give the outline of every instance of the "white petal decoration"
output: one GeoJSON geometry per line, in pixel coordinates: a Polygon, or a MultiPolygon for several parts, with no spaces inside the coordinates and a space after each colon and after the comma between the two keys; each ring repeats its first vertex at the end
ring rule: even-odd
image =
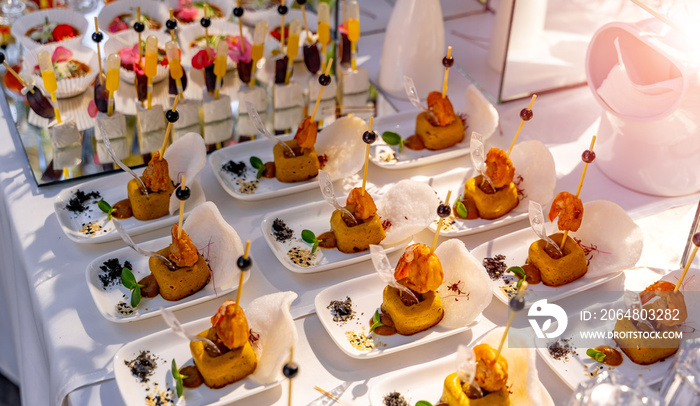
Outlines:
{"type": "Polygon", "coordinates": [[[213,202],[205,202],[194,209],[184,223],[183,228],[190,238],[197,249],[207,261],[212,271],[212,280],[213,286],[216,290],[230,288],[238,283],[240,272],[236,265],[237,259],[244,253],[241,239],[233,227],[226,222],[213,202]]]}
{"type": "Polygon", "coordinates": [[[511,152],[510,157],[515,169],[515,181],[520,175],[523,179],[517,186],[524,192],[524,197],[513,211],[527,213],[530,199],[545,206],[550,203],[554,195],[554,191],[556,184],[556,172],[555,163],[552,155],[548,148],[541,142],[537,140],[528,140],[516,144],[511,152]]]}
{"type": "Polygon", "coordinates": [[[583,278],[595,279],[608,274],[621,272],[634,266],[640,258],[643,246],[643,233],[641,229],[620,206],[610,201],[601,200],[584,203],[584,213],[581,226],[578,231],[568,234],[573,238],[580,239],[583,245],[597,248],[592,253],[587,272],[583,278]]]}
{"type": "Polygon", "coordinates": [[[475,131],[483,135],[484,139],[490,137],[495,131],[498,126],[499,118],[498,112],[495,108],[481,92],[472,83],[467,87],[466,94],[466,103],[463,110],[468,116],[467,122],[468,128],[468,133],[475,131]]]}
{"type": "Polygon", "coordinates": [[[362,140],[362,135],[368,128],[368,124],[360,118],[356,117],[344,117],[337,120],[330,125],[319,132],[315,147],[318,155],[327,155],[327,161],[323,169],[330,174],[333,179],[350,176],[358,172],[364,166],[365,144],[362,140]]]}
{"type": "Polygon", "coordinates": [[[439,325],[450,329],[464,326],[475,320],[490,303],[493,296],[490,290],[490,282],[482,265],[467,249],[463,242],[457,239],[451,239],[442,243],[436,248],[435,253],[440,260],[444,275],[444,282],[437,290],[443,304],[444,316],[439,325]],[[455,291],[456,286],[459,290],[455,291]]]}
{"type": "MultiPolygon", "coordinates": [[[[530,341],[525,336],[519,335],[517,330],[510,329],[508,338],[504,344],[501,354],[508,362],[508,385],[510,389],[510,404],[522,406],[544,406],[553,404],[551,398],[541,385],[539,379],[536,364],[536,355],[530,341]],[[516,344],[509,348],[509,342],[516,344]]],[[[505,329],[504,327],[498,327],[486,334],[481,341],[497,349],[505,329]]]]}
{"type": "Polygon", "coordinates": [[[436,211],[440,201],[434,190],[428,184],[412,180],[402,180],[390,188],[386,192],[377,203],[378,213],[382,221],[389,221],[390,225],[386,232],[386,236],[381,245],[392,245],[405,240],[429,226],[437,215],[436,211]]]}
{"type": "MultiPolygon", "coordinates": [[[[195,181],[195,177],[203,168],[206,164],[206,147],[202,136],[196,133],[187,133],[169,146],[165,152],[163,157],[168,163],[169,175],[174,184],[179,184],[182,174],[186,175],[186,182],[189,186],[195,181]]],[[[169,211],[171,215],[178,211],[180,202],[174,192],[170,199],[169,211]]]]}
{"type": "Polygon", "coordinates": [[[249,303],[245,311],[249,326],[252,330],[260,335],[259,343],[261,349],[256,370],[249,378],[257,383],[267,384],[275,381],[281,377],[283,365],[288,361],[291,347],[295,345],[298,339],[298,333],[292,317],[289,310],[292,303],[297,297],[296,293],[289,291],[270,294],[258,298],[249,303]]]}

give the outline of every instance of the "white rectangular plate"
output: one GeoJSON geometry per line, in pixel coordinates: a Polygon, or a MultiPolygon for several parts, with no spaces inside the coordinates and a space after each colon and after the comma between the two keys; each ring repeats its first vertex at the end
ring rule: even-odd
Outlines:
{"type": "MultiPolygon", "coordinates": [[[[456,353],[431,362],[402,369],[386,375],[372,386],[369,393],[370,402],[372,406],[384,406],[384,397],[390,393],[397,392],[404,396],[409,405],[413,405],[420,400],[426,400],[435,405],[439,403],[443,390],[445,377],[456,371],[456,353]]],[[[538,378],[538,382],[543,394],[547,394],[548,398],[547,404],[554,404],[546,389],[538,378]]]]}
{"type": "MultiPolygon", "coordinates": [[[[405,140],[410,136],[415,134],[416,117],[421,112],[416,110],[377,118],[373,122],[373,129],[379,136],[376,142],[371,145],[370,159],[373,164],[385,169],[403,169],[430,164],[469,154],[469,143],[470,137],[465,133],[465,138],[459,143],[452,147],[442,150],[434,151],[426,149],[415,151],[404,147],[398,154],[398,146],[390,146],[381,139],[382,132],[389,131],[397,133],[405,140]],[[396,159],[387,160],[386,157],[394,155],[396,159]]],[[[485,139],[491,134],[484,134],[485,139]]]]}
{"type": "Polygon", "coordinates": [[[323,290],[315,297],[315,304],[316,312],[322,324],[335,343],[344,353],[353,358],[366,359],[383,356],[451,336],[470,329],[480,320],[481,316],[471,323],[463,327],[452,329],[436,326],[411,336],[405,336],[397,334],[390,336],[369,335],[369,321],[377,309],[381,306],[383,298],[383,291],[386,285],[377,274],[371,274],[334,285],[323,290]],[[355,317],[343,324],[333,321],[333,317],[327,307],[332,300],[345,300],[347,296],[351,298],[355,317]],[[361,350],[354,348],[346,336],[346,332],[354,332],[358,335],[364,333],[374,340],[375,348],[367,350],[361,350]]]}
{"type": "MultiPolygon", "coordinates": [[[[161,307],[174,311],[213,299],[226,294],[236,289],[236,287],[215,290],[211,281],[202,289],[194,294],[178,301],[169,301],[164,299],[159,295],[153,298],[142,298],[140,305],[135,309],[137,313],[129,315],[123,315],[116,310],[117,303],[123,302],[129,305],[131,294],[121,283],[103,289],[103,284],[99,277],[103,272],[99,269],[104,262],[112,258],[117,258],[123,266],[124,261],[129,261],[133,267],[132,271],[138,281],[150,273],[148,262],[148,258],[137,253],[128,246],[99,257],[91,262],[86,269],[86,278],[89,290],[100,313],[110,322],[123,323],[145,319],[159,315],[161,307]]],[[[171,242],[171,237],[169,236],[139,244],[141,248],[152,251],[157,251],[168,246],[171,242]]],[[[245,281],[249,278],[250,272],[245,272],[245,281]]]]}
{"type": "MultiPolygon", "coordinates": [[[[527,261],[529,246],[539,238],[530,227],[495,239],[477,247],[471,252],[477,260],[481,261],[485,258],[495,256],[499,254],[504,255],[507,267],[516,266],[523,266],[527,261]]],[[[553,302],[600,285],[619,276],[623,270],[618,273],[611,274],[595,279],[589,279],[584,277],[565,285],[557,287],[546,286],[542,283],[529,285],[525,294],[526,308],[538,300],[543,299],[553,302]]],[[[506,304],[508,303],[508,297],[501,288],[506,285],[501,277],[497,280],[491,280],[492,291],[496,298],[506,304]]],[[[517,282],[517,278],[513,274],[504,277],[517,282]]],[[[511,286],[515,287],[515,282],[511,282],[511,286]]]]}
{"type": "MultiPolygon", "coordinates": [[[[330,219],[334,208],[324,201],[320,201],[267,214],[261,223],[262,233],[266,241],[277,258],[286,268],[293,272],[300,273],[314,273],[349,265],[371,259],[369,251],[347,254],[335,249],[326,249],[318,248],[310,266],[305,267],[297,264],[287,254],[293,247],[311,250],[311,245],[301,239],[301,230],[308,229],[318,235],[330,230],[330,219]],[[281,219],[288,227],[294,231],[294,238],[285,242],[276,241],[272,228],[273,221],[277,218],[281,219]]],[[[403,242],[389,247],[384,247],[388,254],[404,247],[410,239],[403,242]]],[[[338,201],[345,201],[345,197],[340,197],[338,201]]]]}
{"type": "MultiPolygon", "coordinates": [[[[192,365],[192,358],[189,347],[189,341],[177,335],[169,329],[145,337],[127,344],[118,351],[114,358],[114,371],[117,384],[125,404],[130,405],[144,405],[146,396],[154,391],[154,385],[158,383],[158,389],[162,391],[170,390],[174,405],[176,403],[175,388],[174,380],[170,371],[172,359],[176,359],[177,366],[192,365]],[[125,363],[137,357],[141,351],[150,351],[151,355],[157,357],[157,367],[154,374],[146,384],[141,383],[138,378],[134,377],[125,363]]],[[[232,404],[236,401],[279,385],[280,381],[265,385],[258,385],[247,378],[219,389],[211,389],[203,385],[195,389],[184,389],[184,396],[188,406],[232,404]]],[[[183,326],[187,331],[199,332],[211,327],[210,318],[203,319],[189,323],[183,326]]]]}
{"type": "MultiPolygon", "coordinates": [[[[614,369],[624,376],[642,378],[645,384],[650,385],[657,383],[663,380],[673,366],[676,359],[675,355],[663,361],[648,365],[638,365],[633,362],[621,351],[623,358],[622,364],[616,367],[611,367],[598,363],[586,355],[587,348],[573,348],[577,355],[569,354],[568,360],[562,359],[558,360],[553,358],[546,347],[554,339],[536,339],[536,345],[538,353],[549,366],[571,389],[576,390],[579,384],[592,378],[588,373],[597,367],[604,366],[599,371],[614,369]]],[[[700,297],[697,293],[700,289],[700,269],[690,269],[684,280],[682,292],[694,292],[685,296],[687,310],[697,309],[700,304],[700,297]]],[[[581,322],[579,313],[569,317],[567,330],[561,338],[570,338],[566,334],[570,331],[590,330],[593,325],[597,331],[610,331],[614,329],[615,321],[595,321],[581,322]]],[[[609,310],[614,307],[610,304],[602,304],[598,303],[590,306],[586,309],[598,315],[604,310],[609,310]]],[[[697,326],[700,319],[700,315],[689,310],[686,322],[689,326],[697,326]]],[[[675,284],[681,275],[682,270],[676,270],[660,278],[675,284]]],[[[693,328],[684,328],[683,333],[684,340],[700,337],[700,332],[693,328]]],[[[613,339],[601,340],[597,345],[607,345],[613,348],[619,349],[613,339]]]]}
{"type": "MultiPolygon", "coordinates": [[[[216,178],[224,190],[233,197],[242,200],[254,201],[274,198],[307,190],[318,188],[318,182],[316,178],[301,182],[289,183],[283,183],[274,178],[263,178],[256,180],[257,171],[250,163],[250,157],[255,156],[261,159],[263,163],[273,161],[273,142],[264,138],[259,140],[248,141],[217,150],[210,154],[209,164],[216,178]],[[231,160],[245,163],[247,167],[246,175],[239,177],[222,169],[222,166],[231,160]],[[258,181],[256,190],[252,193],[242,193],[242,183],[258,181]]],[[[292,139],[293,135],[287,135],[278,138],[284,141],[292,139]]]]}
{"type": "MultiPolygon", "coordinates": [[[[105,177],[86,182],[63,190],[59,193],[54,202],[54,208],[59,223],[66,236],[73,241],[80,243],[100,243],[121,239],[111,221],[106,223],[106,214],[99,209],[96,201],[87,205],[88,209],[81,213],[73,213],[65,208],[71,198],[78,189],[86,193],[96,191],[100,193],[102,199],[112,205],[127,198],[127,183],[132,177],[126,173],[122,173],[105,177]],[[81,232],[83,225],[97,220],[103,229],[92,236],[81,232]]],[[[179,212],[174,214],[147,221],[142,221],[132,217],[120,221],[127,233],[132,236],[168,226],[178,222],[179,212]]],[[[191,196],[185,203],[185,210],[184,217],[186,218],[192,209],[206,200],[203,191],[198,181],[187,184],[191,191],[191,196]]],[[[135,171],[140,175],[144,169],[135,171]]]]}

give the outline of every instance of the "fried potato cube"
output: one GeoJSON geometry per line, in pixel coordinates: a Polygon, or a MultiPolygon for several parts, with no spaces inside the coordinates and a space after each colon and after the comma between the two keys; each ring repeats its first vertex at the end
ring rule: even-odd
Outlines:
{"type": "MultiPolygon", "coordinates": [[[[206,385],[211,388],[220,388],[243,379],[254,372],[257,366],[257,359],[253,349],[248,341],[241,347],[228,351],[221,355],[213,358],[206,350],[204,343],[199,341],[190,341],[190,350],[195,364],[199,370],[203,378],[206,385]]],[[[200,336],[208,338],[213,341],[216,337],[215,329],[211,328],[197,334],[200,336]]]]}
{"type": "Polygon", "coordinates": [[[482,175],[468,180],[465,184],[464,191],[464,200],[471,198],[475,204],[480,217],[484,219],[492,220],[503,216],[513,210],[519,203],[518,195],[516,186],[512,183],[496,190],[496,192],[491,194],[486,193],[478,187],[482,181],[482,175]]]}
{"type": "Polygon", "coordinates": [[[423,301],[407,306],[403,303],[400,296],[401,291],[391,286],[386,286],[383,292],[383,297],[382,310],[390,315],[393,321],[397,332],[402,335],[412,335],[425,330],[436,325],[442,320],[444,313],[442,302],[438,294],[433,291],[429,291],[423,294],[423,301]]]}
{"type": "Polygon", "coordinates": [[[314,148],[310,149],[301,149],[295,140],[285,141],[295,152],[296,156],[289,156],[288,150],[279,144],[275,144],[273,151],[275,167],[276,167],[275,176],[280,182],[289,183],[305,181],[318,175],[318,171],[320,167],[317,154],[314,148]]]}
{"type": "MultiPolygon", "coordinates": [[[[540,271],[541,278],[543,283],[548,286],[561,286],[577,280],[587,272],[587,260],[583,250],[572,238],[567,236],[567,239],[562,250],[564,256],[558,259],[552,258],[545,250],[548,243],[541,239],[532,243],[529,248],[527,263],[537,267],[540,271]]],[[[548,236],[554,241],[559,244],[563,236],[562,232],[548,236]]]]}

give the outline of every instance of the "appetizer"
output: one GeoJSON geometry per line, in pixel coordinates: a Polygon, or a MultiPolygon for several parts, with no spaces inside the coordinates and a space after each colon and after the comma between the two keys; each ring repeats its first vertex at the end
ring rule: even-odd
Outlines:
{"type": "MultiPolygon", "coordinates": [[[[73,53],[70,49],[60,46],[58,46],[54,51],[51,57],[51,61],[55,75],[57,80],[85,77],[91,72],[90,67],[86,64],[73,58],[73,53]]],[[[34,67],[33,74],[37,76],[41,76],[41,70],[38,64],[34,67]]]]}
{"type": "Polygon", "coordinates": [[[667,358],[676,353],[680,345],[680,339],[677,335],[681,324],[686,321],[688,314],[683,293],[679,291],[674,291],[676,285],[667,281],[658,281],[647,287],[639,296],[641,307],[653,316],[639,319],[623,317],[617,320],[614,331],[619,334],[613,335],[621,350],[636,364],[645,365],[652,364],[667,358]],[[641,336],[642,332],[658,332],[659,337],[641,336]]]}
{"type": "Polygon", "coordinates": [[[123,13],[115,16],[109,24],[108,29],[110,33],[116,33],[130,29],[137,20],[142,23],[146,30],[159,30],[162,26],[162,24],[145,14],[141,14],[140,19],[137,19],[132,13],[123,13]]]}
{"type": "Polygon", "coordinates": [[[76,37],[81,35],[80,31],[76,28],[69,24],[61,24],[50,21],[47,16],[43,24],[31,28],[24,34],[37,43],[42,44],[46,44],[61,41],[70,38],[76,37]]]}
{"type": "Polygon", "coordinates": [[[203,1],[182,0],[178,0],[178,6],[174,10],[174,15],[177,20],[183,23],[190,23],[198,21],[202,18],[206,17],[213,18],[220,18],[224,17],[223,11],[215,4],[203,1]]]}

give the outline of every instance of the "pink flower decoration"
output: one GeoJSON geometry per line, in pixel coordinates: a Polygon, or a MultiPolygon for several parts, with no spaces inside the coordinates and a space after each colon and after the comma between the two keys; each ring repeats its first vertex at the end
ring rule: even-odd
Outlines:
{"type": "Polygon", "coordinates": [[[96,104],[94,100],[90,100],[87,109],[88,113],[91,118],[93,118],[97,115],[98,111],[96,104]]]}
{"type": "Polygon", "coordinates": [[[123,65],[128,66],[136,64],[138,60],[138,54],[137,45],[132,48],[127,47],[120,49],[119,54],[121,61],[123,65]]]}
{"type": "Polygon", "coordinates": [[[72,58],[73,54],[71,50],[62,46],[58,46],[55,50],[51,58],[53,63],[64,62],[68,61],[72,58]]]}
{"type": "Polygon", "coordinates": [[[176,17],[181,20],[187,22],[191,22],[195,20],[198,14],[198,9],[195,7],[191,7],[187,8],[183,8],[179,10],[176,14],[176,17]]]}
{"type": "Polygon", "coordinates": [[[239,35],[237,43],[234,44],[232,40],[227,40],[229,47],[229,51],[228,55],[234,63],[243,62],[250,62],[252,58],[251,55],[252,45],[244,36],[243,40],[245,52],[241,52],[241,46],[240,37],[239,35]]]}
{"type": "Polygon", "coordinates": [[[200,70],[205,68],[209,66],[214,62],[216,55],[214,50],[210,48],[207,56],[207,50],[205,49],[199,51],[192,59],[192,67],[195,69],[200,70]]]}

